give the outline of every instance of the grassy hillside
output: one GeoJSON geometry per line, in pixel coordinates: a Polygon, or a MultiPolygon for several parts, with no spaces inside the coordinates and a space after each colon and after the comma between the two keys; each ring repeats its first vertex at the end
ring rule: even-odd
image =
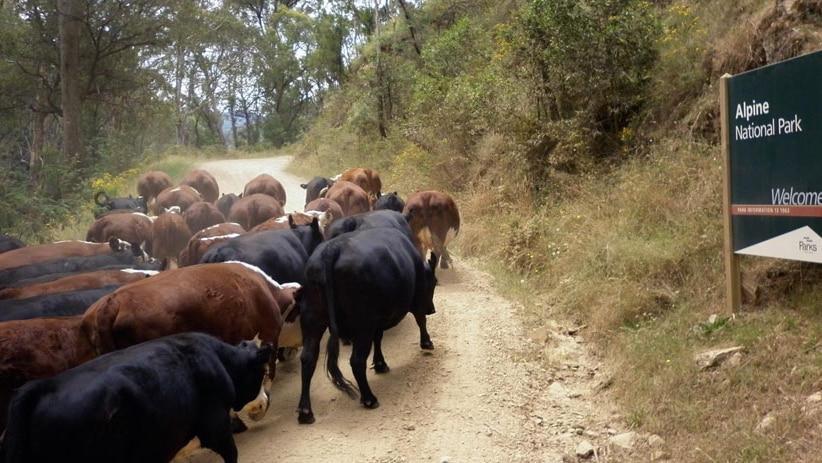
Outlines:
{"type": "Polygon", "coordinates": [[[357,164],[380,170],[387,190],[406,194],[417,189],[440,188],[456,195],[465,224],[454,245],[459,256],[481,256],[502,290],[522,303],[525,322],[537,328],[552,319],[583,328],[580,335],[613,367],[610,394],[623,405],[626,420],[638,430],[660,434],[673,461],[706,462],[812,461],[819,453],[817,403],[805,400],[822,389],[822,331],[818,266],[777,260],[746,258],[742,263],[747,282],[759,295],[734,314],[725,309],[721,213],[722,161],[719,140],[718,78],[725,73],[734,74],[819,49],[822,8],[814,1],[626,2],[427,2],[412,18],[423,53],[414,57],[406,24],[399,20],[365,51],[347,85],[330,99],[321,120],[300,144],[290,148],[303,175],[330,175],[357,164]],[[737,364],[700,372],[693,357],[706,349],[742,345],[745,353],[737,364]],[[601,4],[622,12],[589,29],[567,21],[575,3],[587,6],[592,15],[601,4]],[[545,40],[545,55],[520,45],[546,39],[539,29],[591,35],[569,41],[576,49],[545,40]],[[649,47],[650,54],[617,55],[596,52],[598,44],[624,41],[649,47]],[[593,65],[610,59],[626,66],[595,67],[585,76],[567,65],[563,75],[540,72],[540,63],[593,65]],[[390,117],[380,119],[373,108],[386,109],[383,90],[391,96],[390,117]],[[390,85],[375,70],[392,70],[390,85]],[[584,87],[562,87],[563,77],[584,87]]]}

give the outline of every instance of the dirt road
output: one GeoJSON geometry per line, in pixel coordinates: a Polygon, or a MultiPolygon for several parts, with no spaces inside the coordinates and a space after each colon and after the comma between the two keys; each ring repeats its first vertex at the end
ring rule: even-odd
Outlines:
{"type": "MultiPolygon", "coordinates": [[[[251,429],[235,436],[241,463],[297,462],[446,463],[469,462],[553,462],[576,461],[575,451],[580,443],[588,440],[596,450],[587,461],[609,461],[606,450],[608,438],[621,430],[617,416],[605,395],[597,392],[597,386],[608,379],[606,373],[587,352],[581,335],[571,336],[564,327],[551,323],[539,329],[521,327],[515,306],[496,294],[491,281],[474,263],[455,254],[453,269],[438,270],[439,285],[434,295],[437,313],[427,318],[435,350],[422,352],[418,345],[418,331],[411,316],[385,334],[383,346],[390,373],[379,375],[369,370],[369,382],[382,405],[371,411],[332,387],[319,362],[312,384],[312,402],[317,422],[311,425],[298,425],[296,409],[300,386],[299,358],[279,364],[268,415],[259,422],[245,420],[251,429]]],[[[285,158],[207,162],[201,166],[217,177],[222,192],[240,192],[245,182],[262,171],[272,174],[287,187],[286,211],[301,210],[305,194],[298,184],[305,181],[282,172],[289,159],[285,158]]],[[[221,462],[220,458],[209,450],[197,449],[174,460],[178,463],[221,462]]],[[[347,378],[354,380],[348,365],[349,347],[342,347],[340,364],[347,378]]]]}

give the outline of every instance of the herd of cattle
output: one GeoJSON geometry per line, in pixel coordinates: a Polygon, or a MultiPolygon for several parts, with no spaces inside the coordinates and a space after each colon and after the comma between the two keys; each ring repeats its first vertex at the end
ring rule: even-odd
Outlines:
{"type": "Polygon", "coordinates": [[[370,168],[351,168],[332,179],[318,176],[301,185],[306,192],[304,210],[285,213],[286,193],[281,182],[263,173],[248,181],[241,193],[221,193],[213,175],[203,169],[190,170],[177,185],[162,171],[147,172],[137,180],[137,197],[111,198],[101,191],[93,199],[102,210],[90,225],[85,240],[30,245],[0,234],[0,447],[0,462],[169,462],[194,436],[228,462],[238,461],[232,433],[246,429],[237,412],[244,409],[252,420],[262,419],[267,410],[277,362],[287,360],[301,348],[302,385],[297,420],[304,424],[315,422],[310,399],[310,385],[320,353],[321,340],[328,330],[326,370],[334,385],[359,400],[367,409],[380,406],[366,379],[367,360],[373,349],[373,367],[378,374],[389,370],[381,349],[382,334],[411,312],[419,328],[421,349],[433,349],[425,318],[434,312],[435,268],[452,265],[446,246],[459,231],[460,217],[454,198],[438,190],[419,191],[403,199],[395,193],[383,194],[380,176],[370,168]],[[344,378],[338,366],[340,343],[351,344],[351,365],[356,385],[344,378]]]}

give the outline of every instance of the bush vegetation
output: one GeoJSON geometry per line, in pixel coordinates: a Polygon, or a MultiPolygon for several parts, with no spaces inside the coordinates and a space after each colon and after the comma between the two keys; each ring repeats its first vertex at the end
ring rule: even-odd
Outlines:
{"type": "MultiPolygon", "coordinates": [[[[381,27],[361,49],[341,87],[326,96],[320,117],[299,141],[278,152],[295,156],[294,171],[305,176],[332,175],[357,164],[379,170],[386,190],[406,195],[418,189],[444,189],[456,196],[465,222],[454,245],[457,256],[481,259],[501,290],[520,303],[524,323],[537,328],[552,320],[574,327],[609,368],[609,395],[623,406],[626,423],[640,431],[662,435],[673,461],[704,462],[812,461],[821,452],[816,411],[805,399],[822,389],[822,326],[817,265],[746,257],[742,262],[746,278],[759,286],[758,296],[733,314],[726,309],[722,247],[722,156],[719,140],[718,82],[721,74],[734,74],[819,49],[820,7],[816,1],[770,2],[759,0],[704,1],[586,0],[506,0],[500,1],[428,0],[381,27]],[[700,372],[692,358],[698,351],[732,345],[745,346],[743,360],[736,367],[700,372]],[[775,418],[769,427],[760,427],[765,417],[775,418]]],[[[133,185],[131,165],[110,168],[122,176],[94,175],[76,205],[18,202],[20,192],[0,189],[0,217],[10,223],[64,224],[69,211],[86,210],[95,189],[133,185]]],[[[141,162],[139,171],[162,167],[177,180],[200,152],[170,152],[141,162]]],[[[60,234],[59,227],[41,227],[30,232],[44,241],[60,234]]],[[[2,175],[25,175],[15,167],[2,175]]],[[[270,154],[257,149],[246,156],[270,154]]]]}
{"type": "Polygon", "coordinates": [[[413,55],[402,21],[379,39],[379,49],[392,55],[377,59],[377,48],[364,51],[360,70],[332,98],[303,143],[291,147],[302,174],[330,174],[345,166],[364,164],[387,173],[386,189],[404,194],[423,188],[441,188],[456,195],[466,222],[455,245],[462,257],[481,256],[500,289],[520,302],[525,323],[536,328],[555,318],[570,326],[583,326],[582,335],[610,368],[610,396],[622,404],[626,422],[637,430],[662,435],[673,461],[705,462],[810,461],[822,448],[815,438],[818,425],[806,398],[822,389],[822,326],[817,265],[747,257],[741,261],[746,277],[760,287],[759,298],[730,314],[725,301],[722,232],[722,163],[718,95],[719,78],[818,49],[819,5],[805,0],[787,4],[749,0],[727,2],[608,0],[517,2],[428,1],[417,11],[416,38],[422,42],[420,57],[413,55]],[[746,347],[740,365],[701,373],[693,360],[696,352],[733,345],[746,347]],[[381,135],[374,107],[391,94],[388,129],[381,135]],[[378,64],[391,71],[392,83],[374,79],[378,64]],[[770,427],[761,427],[766,416],[776,418],[770,427]]]}

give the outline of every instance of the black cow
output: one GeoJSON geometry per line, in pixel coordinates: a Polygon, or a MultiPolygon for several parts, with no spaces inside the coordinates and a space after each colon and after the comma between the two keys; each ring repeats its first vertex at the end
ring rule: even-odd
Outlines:
{"type": "Polygon", "coordinates": [[[9,463],[37,462],[41,463],[74,462],[96,463],[121,462],[125,463],[168,462],[194,437],[198,437],[202,446],[216,452],[228,463],[236,463],[238,452],[230,429],[229,410],[239,411],[258,394],[272,349],[269,344],[261,348],[251,341],[243,341],[235,347],[209,335],[198,333],[185,333],[165,337],[106,354],[46,379],[29,381],[16,392],[10,403],[9,419],[0,455],[0,460],[9,463]]]}
{"type": "Polygon", "coordinates": [[[152,261],[133,264],[123,264],[107,265],[97,268],[83,269],[71,272],[57,273],[53,273],[30,278],[26,278],[9,283],[0,285],[1,288],[23,287],[53,281],[67,276],[93,272],[103,270],[121,270],[130,269],[138,271],[161,271],[167,269],[168,261],[150,260],[152,261]]]}
{"type": "Polygon", "coordinates": [[[102,212],[95,215],[95,218],[99,218],[104,213],[108,211],[123,210],[133,212],[137,212],[146,213],[148,209],[146,199],[141,196],[134,198],[130,195],[127,197],[110,198],[104,191],[99,191],[94,198],[95,204],[101,208],[102,212]]]}
{"type": "Polygon", "coordinates": [[[21,248],[27,246],[24,242],[18,239],[4,234],[0,234],[0,253],[6,252],[15,249],[21,248]]]}
{"type": "Polygon", "coordinates": [[[116,265],[135,265],[142,260],[147,260],[143,251],[138,244],[132,244],[126,249],[120,249],[116,245],[117,240],[112,240],[112,252],[90,256],[74,256],[48,260],[41,262],[0,270],[0,286],[12,284],[17,281],[38,277],[51,274],[73,272],[92,269],[98,269],[105,266],[116,265]]]}
{"type": "Polygon", "coordinates": [[[258,267],[277,282],[284,283],[294,282],[301,283],[303,279],[305,266],[308,257],[323,240],[323,235],[320,229],[319,220],[315,217],[310,224],[298,226],[288,229],[279,229],[262,231],[244,234],[216,244],[211,246],[203,255],[199,263],[213,263],[231,261],[238,261],[247,263],[258,267]]]}
{"type": "Polygon", "coordinates": [[[89,306],[102,297],[112,292],[123,284],[113,284],[97,288],[83,289],[35,296],[19,299],[8,299],[0,300],[0,322],[14,320],[50,317],[70,316],[83,314],[89,306]]]}
{"type": "Polygon", "coordinates": [[[306,190],[306,197],[305,204],[309,203],[313,200],[319,198],[322,190],[327,189],[335,182],[331,179],[319,176],[316,176],[306,183],[300,184],[301,187],[306,190]]]}
{"type": "Polygon", "coordinates": [[[344,217],[334,221],[327,227],[325,235],[327,241],[344,233],[348,233],[354,231],[375,228],[394,228],[400,231],[408,237],[413,243],[413,235],[408,221],[409,217],[392,210],[375,210],[344,217]]]}
{"type": "Polygon", "coordinates": [[[399,196],[397,192],[381,194],[376,200],[373,210],[381,210],[385,209],[392,210],[398,212],[402,212],[405,206],[405,201],[399,196]]]}
{"type": "Polygon", "coordinates": [[[219,199],[215,203],[218,209],[224,216],[224,217],[228,217],[232,205],[241,197],[234,193],[222,194],[219,199]]]}
{"type": "Polygon", "coordinates": [[[373,361],[375,372],[382,373],[389,371],[381,349],[381,342],[384,331],[395,326],[410,312],[414,317],[420,330],[420,347],[428,350],[434,347],[426,328],[426,315],[434,313],[433,295],[436,284],[436,255],[425,263],[409,238],[401,231],[391,228],[374,228],[343,234],[319,245],[307,262],[304,286],[304,305],[301,311],[303,350],[301,355],[302,381],[298,421],[303,424],[314,423],[314,418],[310,400],[310,383],[317,363],[321,339],[327,327],[330,334],[327,346],[327,371],[334,385],[354,398],[355,394],[351,383],[344,378],[338,366],[339,338],[350,338],[353,344],[350,364],[361,394],[361,403],[368,408],[377,408],[379,404],[366,379],[366,363],[373,343],[374,348],[373,361]]]}

